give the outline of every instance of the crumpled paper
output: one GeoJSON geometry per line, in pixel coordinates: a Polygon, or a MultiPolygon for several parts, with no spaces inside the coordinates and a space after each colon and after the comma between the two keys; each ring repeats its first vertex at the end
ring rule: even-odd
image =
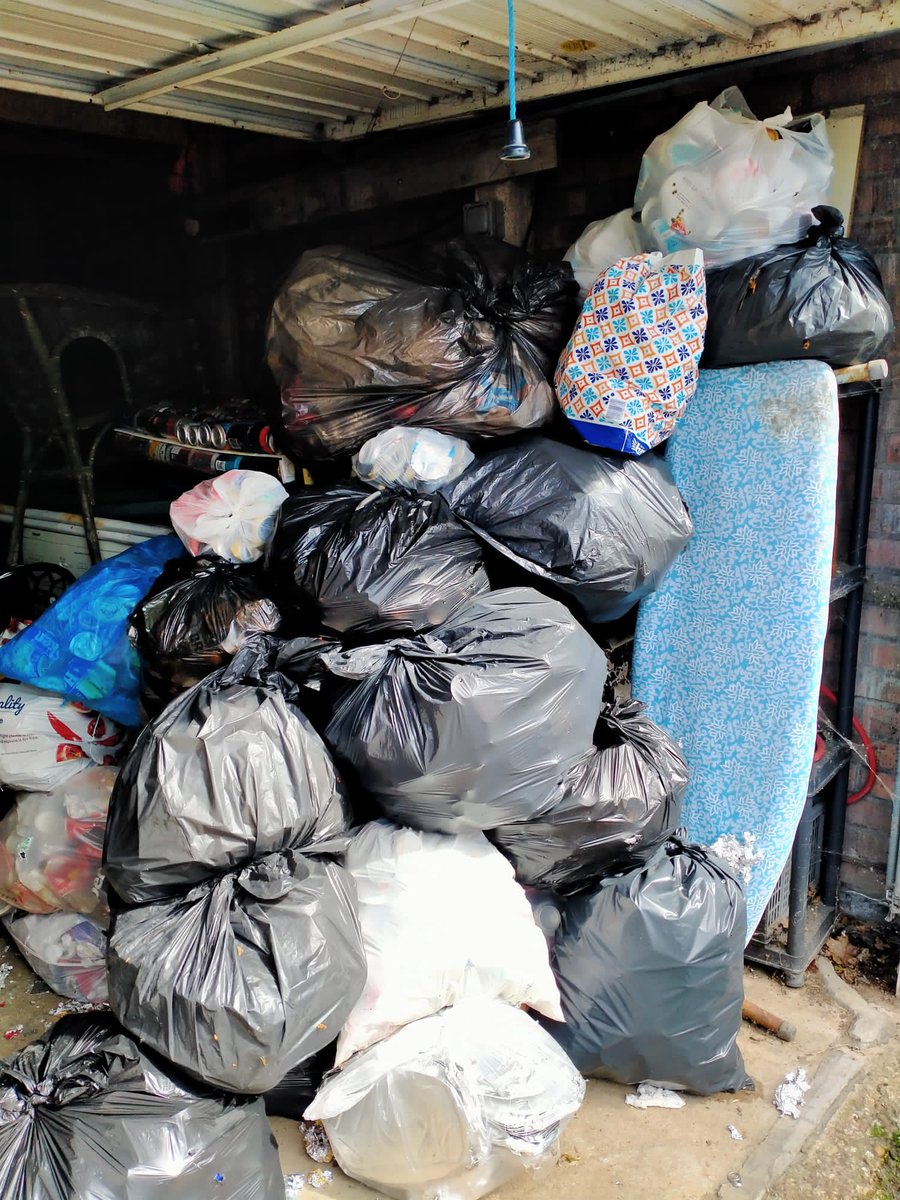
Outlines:
{"type": "Polygon", "coordinates": [[[741,839],[731,834],[723,834],[706,848],[709,852],[723,861],[733,872],[744,886],[750,883],[754,868],[765,858],[765,851],[756,849],[757,836],[746,831],[741,839]]]}
{"type": "Polygon", "coordinates": [[[641,1083],[638,1087],[637,1092],[626,1095],[625,1104],[638,1109],[659,1108],[678,1109],[685,1107],[685,1101],[682,1096],[672,1090],[647,1083],[641,1083]]]}

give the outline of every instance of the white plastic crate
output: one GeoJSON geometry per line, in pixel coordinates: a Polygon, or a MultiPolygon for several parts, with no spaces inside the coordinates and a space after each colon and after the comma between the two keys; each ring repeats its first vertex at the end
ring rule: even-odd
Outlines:
{"type": "MultiPolygon", "coordinates": [[[[23,559],[24,563],[47,562],[63,566],[77,576],[88,570],[91,564],[84,533],[82,516],[75,514],[28,508],[26,512],[23,536],[23,559]]],[[[108,558],[152,537],[172,533],[171,529],[164,526],[147,525],[99,517],[96,522],[102,558],[108,558]]],[[[13,507],[0,504],[0,524],[11,526],[13,518],[13,507]]]]}

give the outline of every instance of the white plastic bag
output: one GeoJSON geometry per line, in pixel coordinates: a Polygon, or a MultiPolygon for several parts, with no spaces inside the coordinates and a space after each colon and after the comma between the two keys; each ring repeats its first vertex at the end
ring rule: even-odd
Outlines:
{"type": "Polygon", "coordinates": [[[248,563],[259,559],[274,531],[280,507],[289,494],[280,482],[269,474],[248,470],[233,470],[211,479],[205,480],[183,494],[170,505],[170,517],[174,530],[193,556],[211,553],[234,563],[248,563]]]}
{"type": "Polygon", "coordinates": [[[304,1116],[322,1120],[338,1163],[344,1172],[382,1194],[404,1200],[477,1200],[528,1166],[539,1166],[555,1149],[561,1128],[580,1106],[585,1090],[584,1080],[552,1040],[527,1014],[509,1005],[493,1001],[467,1001],[410,1024],[359,1055],[326,1080],[304,1116]]]}
{"type": "Polygon", "coordinates": [[[653,249],[655,245],[644,229],[642,223],[634,219],[630,208],[589,224],[563,257],[571,264],[583,297],[591,289],[598,278],[614,263],[621,259],[628,259],[653,249]]]}
{"type": "Polygon", "coordinates": [[[703,249],[707,268],[722,267],[780,245],[798,241],[813,223],[812,207],[827,203],[833,174],[833,155],[821,113],[792,126],[792,111],[760,121],[753,116],[738,88],[729,88],[711,103],[700,102],[670,129],[655,139],[644,154],[634,202],[646,231],[657,247],[668,254],[690,246],[703,249]]]}
{"type": "Polygon", "coordinates": [[[353,471],[357,478],[376,487],[401,488],[430,494],[459,477],[475,457],[464,439],[449,436],[432,429],[394,426],[367,440],[353,460],[353,471]]]}
{"type": "Polygon", "coordinates": [[[36,913],[46,913],[62,909],[91,915],[105,925],[108,915],[102,888],[102,856],[109,798],[118,771],[111,767],[91,766],[48,793],[21,793],[0,824],[0,900],[15,908],[36,913]]]}
{"type": "Polygon", "coordinates": [[[106,948],[107,935],[98,923],[83,914],[62,912],[43,915],[26,913],[3,917],[3,924],[18,948],[37,975],[60,995],[75,1000],[98,1004],[107,1002],[106,948]]]}
{"type": "Polygon", "coordinates": [[[535,923],[528,900],[508,861],[479,833],[452,835],[420,832],[380,820],[367,824],[353,840],[345,859],[354,880],[367,963],[367,985],[341,1031],[336,1052],[337,1065],[402,1026],[471,996],[528,1005],[553,1020],[562,1019],[557,987],[550,970],[545,939],[535,923]]]}
{"type": "Polygon", "coordinates": [[[112,765],[122,749],[122,732],[112,721],[58,695],[10,681],[1,681],[0,686],[0,785],[16,790],[48,792],[68,781],[93,764],[112,765]]]}

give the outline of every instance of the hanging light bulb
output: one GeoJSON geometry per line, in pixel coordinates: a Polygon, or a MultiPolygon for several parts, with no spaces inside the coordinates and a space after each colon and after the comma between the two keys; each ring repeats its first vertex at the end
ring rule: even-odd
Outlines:
{"type": "Polygon", "coordinates": [[[507,0],[508,12],[508,50],[509,54],[508,73],[509,116],[506,141],[500,155],[502,161],[519,161],[529,159],[531,152],[525,140],[522,122],[517,119],[516,104],[515,49],[515,23],[514,0],[507,0]]]}

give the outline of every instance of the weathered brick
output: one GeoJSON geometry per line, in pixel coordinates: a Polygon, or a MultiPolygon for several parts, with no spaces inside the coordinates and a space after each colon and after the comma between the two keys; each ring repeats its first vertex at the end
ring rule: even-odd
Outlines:
{"type": "Polygon", "coordinates": [[[875,137],[887,137],[900,135],[900,108],[894,103],[884,105],[867,107],[864,129],[864,139],[875,137]]]}
{"type": "Polygon", "coordinates": [[[856,716],[874,741],[882,742],[895,740],[900,730],[900,715],[897,706],[884,701],[875,701],[869,697],[856,705],[856,716]]]}
{"type": "Polygon", "coordinates": [[[871,538],[868,543],[867,552],[867,562],[872,568],[885,567],[894,570],[900,570],[900,542],[894,539],[876,538],[871,538]]]}
{"type": "Polygon", "coordinates": [[[861,620],[861,630],[866,634],[884,638],[900,638],[900,610],[893,608],[864,603],[861,620]]]}
{"type": "Polygon", "coordinates": [[[896,465],[900,464],[900,434],[893,434],[888,439],[887,443],[885,461],[891,465],[896,465]]]}
{"type": "Polygon", "coordinates": [[[900,503],[900,467],[893,469],[883,466],[876,468],[873,480],[873,497],[889,503],[900,503]]]}
{"type": "Polygon", "coordinates": [[[857,672],[857,682],[856,693],[858,697],[867,697],[895,704],[900,704],[900,668],[890,672],[863,664],[857,672]]]}
{"type": "Polygon", "coordinates": [[[867,865],[849,861],[845,859],[842,865],[841,874],[841,881],[845,886],[874,898],[884,899],[886,878],[884,868],[880,869],[867,865]]]}
{"type": "Polygon", "coordinates": [[[864,140],[860,156],[859,171],[860,176],[866,176],[896,172],[900,156],[900,128],[894,136],[877,138],[872,136],[867,127],[864,130],[864,140]]]}
{"type": "Polygon", "coordinates": [[[847,818],[847,825],[860,826],[881,832],[890,831],[892,819],[893,804],[885,798],[875,796],[870,792],[867,796],[848,807],[847,818]]]}
{"type": "Polygon", "coordinates": [[[889,837],[885,829],[871,829],[863,825],[848,824],[844,844],[844,855],[859,862],[883,867],[887,861],[889,837]]]}
{"type": "Polygon", "coordinates": [[[859,660],[869,666],[890,670],[900,667],[900,661],[898,661],[898,644],[892,640],[876,637],[865,637],[861,642],[859,660]]]}
{"type": "Polygon", "coordinates": [[[900,91],[900,64],[894,57],[882,61],[870,62],[862,72],[854,62],[845,69],[834,69],[818,74],[813,82],[813,102],[816,107],[828,108],[856,104],[879,95],[887,95],[900,91]]]}

